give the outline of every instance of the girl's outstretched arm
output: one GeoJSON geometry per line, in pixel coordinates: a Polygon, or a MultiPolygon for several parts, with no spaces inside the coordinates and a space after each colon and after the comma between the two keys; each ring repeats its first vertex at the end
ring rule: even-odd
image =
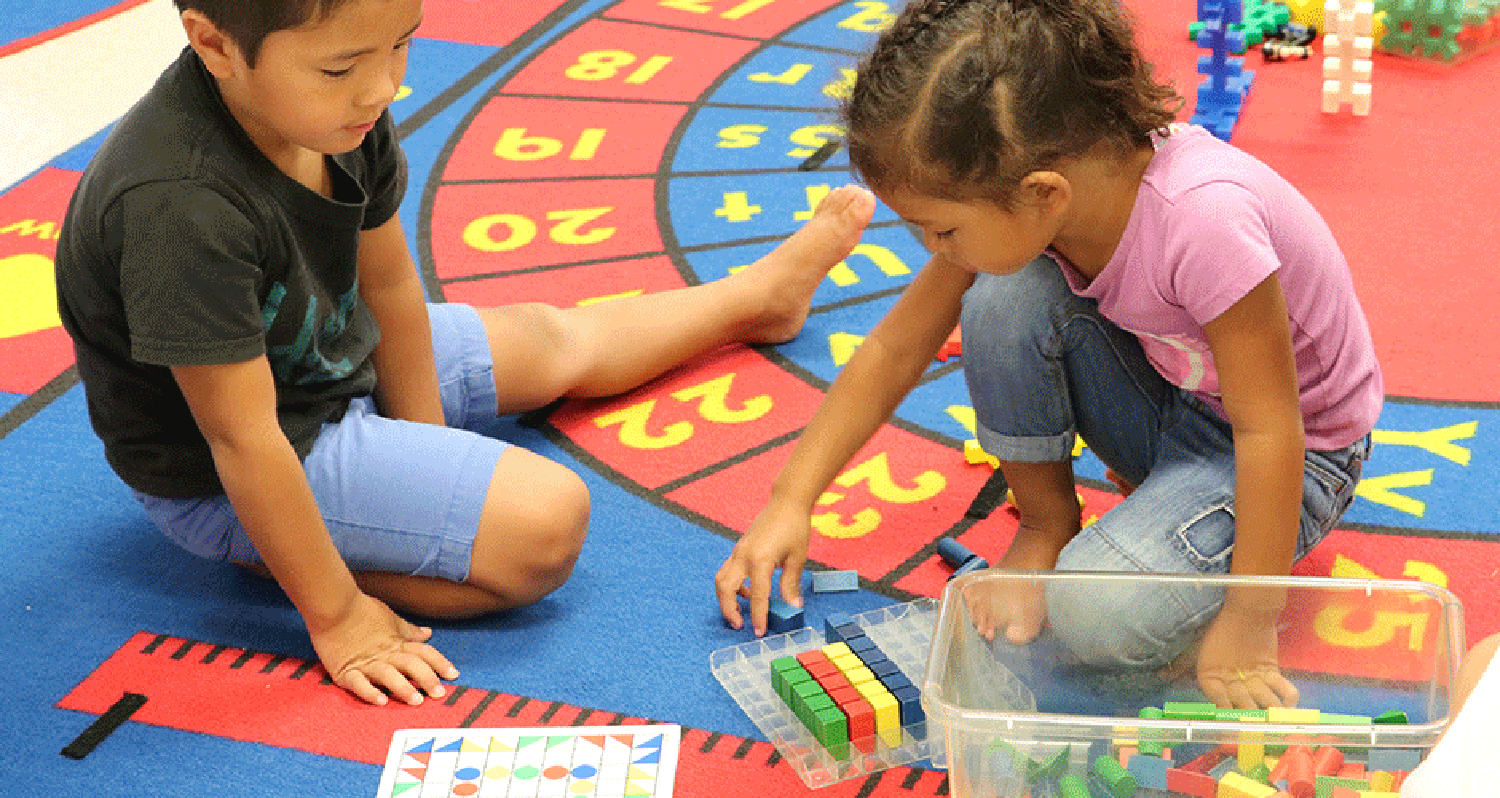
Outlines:
{"type": "Polygon", "coordinates": [[[749,598],[752,625],[757,636],[764,634],[774,571],[782,568],[781,595],[786,601],[800,606],[800,576],[811,532],[810,517],[817,500],[842,468],[893,413],[898,404],[918,382],[957,323],[964,291],[973,283],[973,275],[935,256],[920,272],[839,373],[774,483],[771,498],[716,575],[716,590],[724,618],[735,629],[744,626],[739,597],[749,598]]]}
{"type": "MultiPolygon", "coordinates": [[[[1230,573],[1238,575],[1288,576],[1293,563],[1301,512],[1305,444],[1294,355],[1286,305],[1279,280],[1274,273],[1205,327],[1217,368],[1224,407],[1233,430],[1235,453],[1235,536],[1230,573]]],[[[1227,591],[1223,608],[1206,633],[1198,660],[1198,679],[1206,694],[1219,705],[1252,708],[1296,704],[1297,690],[1279,671],[1275,625],[1285,598],[1281,590],[1251,587],[1227,591]]]]}

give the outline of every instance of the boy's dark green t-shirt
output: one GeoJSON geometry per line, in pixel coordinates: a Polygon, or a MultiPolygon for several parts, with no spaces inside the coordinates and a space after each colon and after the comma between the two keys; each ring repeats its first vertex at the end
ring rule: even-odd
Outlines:
{"type": "Polygon", "coordinates": [[[372,393],[376,380],[370,355],[380,336],[375,319],[358,295],[357,263],[359,233],[391,220],[405,190],[406,167],[388,111],[356,151],[329,157],[334,189],[332,200],[306,188],[276,168],[254,145],[230,113],[197,54],[187,49],[120,121],[81,178],[64,221],[56,261],[60,316],[73,340],[93,426],[103,441],[108,462],[130,487],[153,496],[184,499],[223,493],[209,450],[168,367],[238,363],[266,355],[276,378],[278,422],[300,456],[306,456],[323,424],[341,417],[352,397],[372,393]]]}

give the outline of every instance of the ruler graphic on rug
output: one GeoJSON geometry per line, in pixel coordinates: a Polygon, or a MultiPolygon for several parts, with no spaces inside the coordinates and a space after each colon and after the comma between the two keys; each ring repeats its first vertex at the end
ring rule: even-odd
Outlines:
{"type": "Polygon", "coordinates": [[[671,796],[682,729],[672,723],[634,727],[604,726],[567,728],[411,729],[395,732],[378,791],[378,798],[408,798],[486,796],[501,798],[533,798],[560,797],[610,798],[671,796]]]}

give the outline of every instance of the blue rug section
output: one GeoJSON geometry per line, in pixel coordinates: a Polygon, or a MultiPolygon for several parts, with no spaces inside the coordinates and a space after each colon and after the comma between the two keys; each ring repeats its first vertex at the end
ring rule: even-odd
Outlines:
{"type": "MultiPolygon", "coordinates": [[[[0,671],[10,675],[0,741],[10,777],[0,789],[4,795],[197,796],[372,795],[380,778],[379,766],[134,722],[125,724],[83,761],[64,759],[58,751],[96,718],[55,705],[138,630],[313,660],[300,619],[274,583],[183,553],[149,525],[135,500],[107,466],[89,425],[82,388],[74,386],[0,439],[0,543],[7,563],[0,584],[0,671]]],[[[608,476],[534,429],[507,419],[488,431],[569,467],[584,478],[594,499],[590,536],[571,581],[535,606],[472,622],[437,624],[434,642],[462,671],[462,685],[759,739],[761,735],[716,682],[707,664],[710,652],[746,642],[748,634],[725,628],[714,599],[712,577],[731,549],[732,541],[608,476]]],[[[1500,535],[1500,515],[1474,509],[1493,492],[1500,409],[1392,403],[1386,405],[1375,457],[1347,523],[1376,527],[1500,535]]],[[[765,201],[758,216],[736,223],[719,214],[725,192],[709,173],[722,167],[712,142],[743,115],[703,105],[689,118],[661,189],[669,236],[688,249],[682,259],[699,280],[714,280],[770,249],[770,238],[791,232],[813,186],[845,182],[847,158],[837,154],[822,173],[746,174],[736,184],[765,201]]],[[[424,205],[448,149],[475,110],[517,66],[617,0],[583,0],[559,18],[550,34],[508,49],[418,39],[405,82],[412,92],[392,106],[410,165],[410,183],[401,214],[415,254],[421,254],[424,205]]],[[[885,209],[864,241],[873,248],[848,260],[850,283],[822,285],[806,335],[778,350],[778,357],[817,384],[837,375],[830,335],[864,336],[925,258],[918,243],[885,209]]],[[[831,50],[863,47],[869,37],[824,13],[731,72],[784,71],[787,59],[815,47],[818,69],[832,72],[846,60],[831,50]]],[[[951,409],[968,403],[958,368],[934,363],[927,379],[899,408],[903,422],[953,442],[972,437],[951,409]]],[[[117,5],[117,0],[5,0],[0,16],[0,46],[117,5]]],[[[822,120],[804,107],[823,98],[786,95],[752,110],[778,140],[822,120]]],[[[805,587],[810,625],[835,612],[853,615],[890,604],[893,599],[863,591],[813,595],[805,587]]],[[[108,128],[56,159],[51,166],[82,170],[108,134],[108,128]]],[[[1099,697],[1087,684],[1073,684],[1048,697],[1069,706],[1097,708],[1099,697]]],[[[704,99],[755,104],[739,80],[725,82],[704,99]]],[[[1078,477],[1104,485],[1104,467],[1087,452],[1077,463],[1078,477]]],[[[1369,698],[1335,691],[1318,698],[1332,705],[1369,698]]],[[[15,409],[26,397],[0,392],[0,415],[15,409]]]]}
{"type": "Polygon", "coordinates": [[[3,18],[0,22],[0,46],[45,32],[76,20],[113,7],[119,4],[119,0],[5,0],[3,18]]]}

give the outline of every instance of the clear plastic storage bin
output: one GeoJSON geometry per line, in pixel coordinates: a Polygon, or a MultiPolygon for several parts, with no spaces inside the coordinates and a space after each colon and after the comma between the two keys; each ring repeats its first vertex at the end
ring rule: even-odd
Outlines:
{"type": "Polygon", "coordinates": [[[1221,757],[1211,777],[1273,764],[1288,746],[1299,746],[1294,756],[1315,748],[1346,761],[1346,772],[1409,770],[1437,740],[1449,719],[1449,693],[1464,646],[1460,601],[1446,589],[1422,582],[1342,579],[1213,577],[987,570],[950,581],[942,598],[922,692],[934,765],[948,767],[952,795],[977,797],[1074,794],[1131,795],[1132,782],[1143,795],[1194,795],[1198,792],[1148,791],[1149,767],[1107,784],[1119,772],[1099,758],[1130,761],[1131,752],[1152,754],[1164,747],[1175,765],[1221,757]],[[1300,692],[1299,708],[1319,711],[1295,717],[1181,717],[1183,705],[1206,702],[1192,669],[1172,680],[1153,669],[1108,668],[1080,663],[1067,642],[1048,629],[1034,642],[1021,646],[1006,641],[1002,630],[991,643],[976,633],[974,612],[996,612],[1014,591],[1080,589],[1106,600],[1112,591],[1171,590],[1222,596],[1226,588],[1253,589],[1286,599],[1277,624],[1279,667],[1300,692]],[[1175,717],[1153,717],[1171,702],[1175,717]],[[1092,792],[1070,792],[1082,781],[1092,792]]]}

